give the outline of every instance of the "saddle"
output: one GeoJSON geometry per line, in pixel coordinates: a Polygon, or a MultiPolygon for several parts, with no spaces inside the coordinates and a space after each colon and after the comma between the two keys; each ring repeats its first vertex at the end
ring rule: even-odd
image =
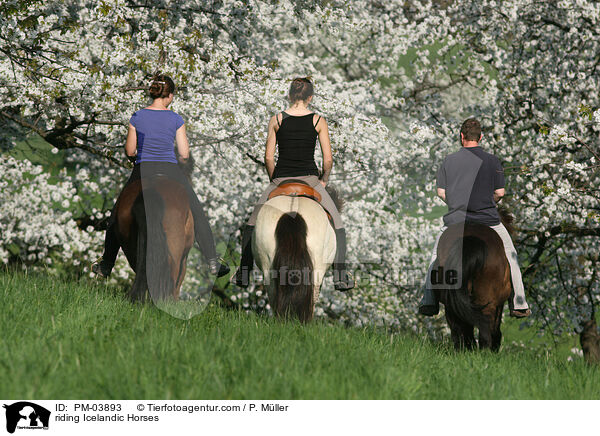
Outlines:
{"type": "MultiPolygon", "coordinates": [[[[313,188],[302,181],[298,180],[298,181],[291,180],[283,183],[273,190],[269,195],[268,200],[278,196],[306,197],[312,199],[320,204],[321,200],[321,195],[313,188]]],[[[332,218],[328,211],[323,208],[327,215],[331,224],[332,222],[332,218]]]]}
{"type": "Polygon", "coordinates": [[[322,201],[321,200],[321,196],[315,189],[308,185],[300,181],[297,182],[292,181],[288,182],[284,182],[272,191],[269,195],[268,199],[283,195],[288,196],[301,196],[310,198],[318,202],[322,201]]]}

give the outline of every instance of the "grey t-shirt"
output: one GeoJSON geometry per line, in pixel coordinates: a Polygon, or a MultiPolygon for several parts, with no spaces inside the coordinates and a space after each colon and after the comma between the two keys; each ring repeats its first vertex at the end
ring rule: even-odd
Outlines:
{"type": "Polygon", "coordinates": [[[463,148],[458,151],[447,156],[438,171],[436,179],[438,188],[446,189],[446,201],[448,205],[448,213],[444,215],[443,219],[446,226],[467,220],[491,226],[500,224],[500,217],[493,196],[495,189],[504,188],[505,184],[504,175],[501,163],[497,157],[483,150],[479,146],[475,147],[463,148]]]}

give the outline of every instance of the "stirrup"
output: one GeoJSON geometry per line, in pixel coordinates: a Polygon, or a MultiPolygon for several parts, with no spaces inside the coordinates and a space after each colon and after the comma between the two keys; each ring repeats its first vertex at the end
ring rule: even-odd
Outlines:
{"type": "Polygon", "coordinates": [[[230,279],[230,283],[242,288],[247,288],[250,283],[250,274],[252,270],[244,267],[245,266],[241,266],[237,269],[236,273],[232,275],[230,279]],[[246,275],[244,275],[244,269],[246,269],[246,275]]]}
{"type": "Polygon", "coordinates": [[[341,280],[341,277],[339,277],[339,280],[334,280],[334,289],[343,292],[353,289],[355,286],[355,282],[353,276],[351,272],[346,270],[341,270],[339,276],[345,275],[345,280],[341,280]]]}

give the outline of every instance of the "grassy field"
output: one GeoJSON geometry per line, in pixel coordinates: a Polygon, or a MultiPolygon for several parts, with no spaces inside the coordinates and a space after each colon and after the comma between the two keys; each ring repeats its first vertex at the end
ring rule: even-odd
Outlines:
{"type": "Polygon", "coordinates": [[[571,363],[550,353],[541,357],[538,352],[508,347],[495,355],[488,352],[456,353],[445,343],[438,344],[410,335],[392,335],[370,329],[351,329],[319,322],[306,326],[209,306],[205,312],[188,321],[176,319],[150,305],[133,305],[125,300],[120,290],[93,281],[65,282],[42,275],[27,275],[4,272],[0,275],[0,299],[3,311],[0,321],[0,398],[71,399],[355,399],[600,399],[600,368],[588,368],[580,358],[571,363]]]}

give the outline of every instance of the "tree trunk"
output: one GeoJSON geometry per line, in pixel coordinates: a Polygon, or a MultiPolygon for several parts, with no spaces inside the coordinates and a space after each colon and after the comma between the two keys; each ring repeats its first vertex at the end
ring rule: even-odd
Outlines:
{"type": "Polygon", "coordinates": [[[586,362],[590,364],[600,364],[600,336],[595,319],[592,319],[585,322],[583,326],[583,330],[580,334],[580,341],[586,362]]]}

